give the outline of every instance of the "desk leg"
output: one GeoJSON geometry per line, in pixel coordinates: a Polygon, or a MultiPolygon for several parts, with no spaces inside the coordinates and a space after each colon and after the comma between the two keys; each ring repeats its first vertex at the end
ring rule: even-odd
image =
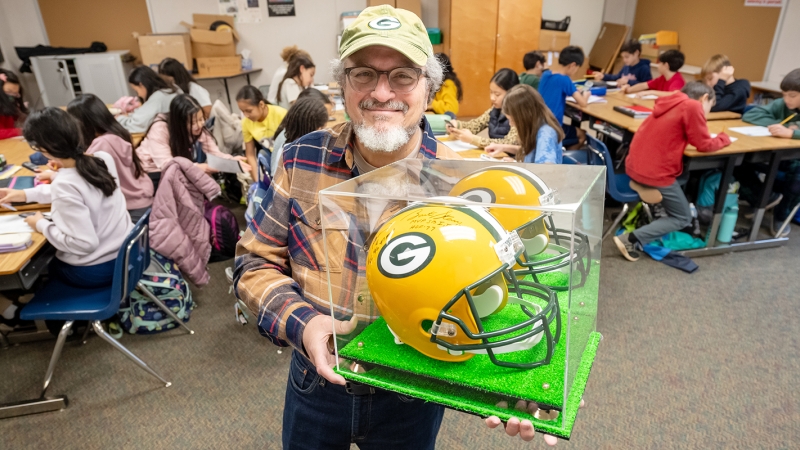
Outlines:
{"type": "Polygon", "coordinates": [[[749,238],[749,242],[755,242],[759,233],[765,211],[765,207],[769,200],[773,185],[778,172],[780,160],[779,156],[779,152],[775,151],[770,156],[769,164],[762,191],[758,201],[757,208],[751,226],[751,232],[749,238]]]}
{"type": "Polygon", "coordinates": [[[229,106],[230,111],[232,111],[232,104],[229,91],[228,83],[226,78],[223,78],[224,87],[225,87],[226,96],[229,106]]]}
{"type": "Polygon", "coordinates": [[[246,73],[246,77],[247,85],[250,85],[251,83],[250,76],[249,72],[247,75],[246,73]]]}
{"type": "Polygon", "coordinates": [[[736,160],[736,154],[728,158],[725,162],[723,172],[718,189],[717,196],[714,207],[714,214],[706,247],[709,248],[716,246],[716,236],[720,225],[725,202],[729,185],[731,181],[736,160]]]}
{"type": "Polygon", "coordinates": [[[0,405],[0,419],[10,418],[15,417],[32,414],[63,410],[67,407],[68,401],[66,396],[59,396],[54,398],[43,398],[19,402],[4,404],[0,405]]]}

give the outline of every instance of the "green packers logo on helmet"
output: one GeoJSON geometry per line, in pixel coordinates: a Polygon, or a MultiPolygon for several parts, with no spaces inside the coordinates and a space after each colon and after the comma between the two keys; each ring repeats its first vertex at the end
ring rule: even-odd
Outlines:
{"type": "Polygon", "coordinates": [[[410,276],[424,269],[433,258],[435,253],[435,242],[427,235],[420,233],[411,232],[399,236],[393,239],[379,252],[377,265],[380,272],[388,278],[401,278],[410,276]]]}

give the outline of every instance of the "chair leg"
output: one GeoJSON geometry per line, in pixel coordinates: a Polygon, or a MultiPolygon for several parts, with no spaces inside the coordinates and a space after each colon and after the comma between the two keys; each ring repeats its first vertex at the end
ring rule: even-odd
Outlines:
{"type": "Polygon", "coordinates": [[[140,281],[136,287],[138,291],[145,295],[159,307],[163,311],[167,314],[180,325],[187,330],[190,334],[194,334],[194,331],[189,328],[183,321],[156,296],[145,287],[140,281]]]}
{"type": "Polygon", "coordinates": [[[94,321],[92,324],[95,333],[134,362],[140,367],[164,383],[166,387],[171,386],[171,383],[162,377],[152,369],[148,365],[113,338],[106,333],[103,329],[101,321],[94,321]]]}
{"type": "Polygon", "coordinates": [[[784,220],[781,226],[777,231],[777,233],[775,237],[780,237],[784,229],[789,225],[791,221],[795,216],[800,208],[800,203],[798,203],[792,210],[788,217],[784,220]]]}
{"type": "Polygon", "coordinates": [[[91,322],[87,322],[86,327],[83,334],[81,341],[84,346],[87,342],[88,335],[92,327],[91,326],[91,322]]]}
{"type": "Polygon", "coordinates": [[[645,202],[642,202],[642,206],[644,211],[648,218],[649,222],[651,222],[652,223],[654,218],[653,217],[652,212],[649,205],[645,202]]]}
{"type": "Polygon", "coordinates": [[[7,349],[10,345],[10,343],[7,338],[6,335],[1,332],[0,333],[0,347],[4,348],[2,349],[7,349]]]}
{"type": "Polygon", "coordinates": [[[42,392],[40,397],[44,398],[52,378],[55,367],[58,361],[65,342],[71,328],[75,321],[67,321],[62,327],[58,335],[55,347],[49,363],[45,378],[42,392]]]}
{"type": "Polygon", "coordinates": [[[628,211],[628,205],[626,202],[623,206],[622,211],[617,216],[610,227],[603,235],[602,240],[605,240],[608,236],[614,232],[621,222],[628,211]]]}

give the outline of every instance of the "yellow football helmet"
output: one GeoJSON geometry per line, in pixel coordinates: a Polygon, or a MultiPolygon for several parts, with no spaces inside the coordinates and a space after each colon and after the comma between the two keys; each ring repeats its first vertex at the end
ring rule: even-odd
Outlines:
{"type": "MultiPolygon", "coordinates": [[[[514,270],[518,277],[532,276],[535,282],[539,283],[537,274],[565,269],[573,259],[577,264],[577,269],[581,273],[580,286],[585,280],[588,265],[584,264],[584,259],[589,257],[588,237],[576,231],[575,248],[571,250],[572,239],[569,231],[555,228],[552,218],[549,214],[534,210],[523,210],[490,206],[489,211],[509,233],[515,230],[524,244],[525,249],[518,259],[514,270]],[[543,253],[549,256],[533,258],[543,253]]],[[[515,165],[506,164],[481,169],[461,179],[450,191],[450,195],[460,197],[474,202],[533,207],[552,204],[554,194],[544,181],[528,170],[515,165]]],[[[566,290],[567,286],[548,286],[555,290],[566,290]]],[[[574,283],[572,287],[580,287],[574,283]]]]}
{"type": "Polygon", "coordinates": [[[393,334],[397,344],[407,344],[429,357],[445,361],[465,361],[477,354],[487,354],[495,364],[509,367],[530,368],[549,363],[560,332],[560,315],[555,293],[543,286],[528,289],[524,292],[545,301],[545,306],[521,297],[511,266],[523,247],[483,208],[416,203],[400,211],[379,228],[369,247],[366,262],[366,279],[372,298],[393,334]],[[502,329],[488,329],[483,319],[513,305],[517,305],[526,314],[524,322],[502,329]],[[544,339],[547,343],[547,357],[537,361],[509,362],[498,360],[498,354],[528,350],[544,339]],[[506,279],[514,278],[514,291],[509,295],[506,279]],[[550,325],[556,322],[556,332],[552,333],[550,325]]]}

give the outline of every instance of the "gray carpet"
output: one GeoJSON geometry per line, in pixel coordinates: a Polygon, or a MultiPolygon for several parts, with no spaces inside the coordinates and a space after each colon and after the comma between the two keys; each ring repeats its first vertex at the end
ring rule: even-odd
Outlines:
{"type": "MultiPolygon", "coordinates": [[[[800,248],[800,230],[795,226],[793,239],[783,248],[696,259],[701,269],[691,276],[651,260],[628,264],[607,241],[603,252],[599,330],[604,335],[585,395],[587,406],[580,411],[571,442],[559,442],[559,448],[596,449],[702,448],[707,449],[797,449],[800,430],[798,331],[800,322],[797,304],[800,290],[797,253],[800,248]]],[[[199,304],[189,323],[197,333],[191,337],[179,329],[155,336],[124,336],[122,343],[175,384],[167,389],[94,335],[85,346],[68,342],[54,377],[50,395],[67,394],[71,403],[65,411],[0,421],[0,449],[195,448],[199,449],[280,448],[281,416],[290,352],[279,353],[251,326],[242,327],[234,322],[233,303],[223,272],[225,263],[211,265],[212,284],[193,293],[199,304]]],[[[0,403],[37,397],[54,341],[17,346],[0,352],[0,403]]],[[[546,447],[539,435],[533,443],[523,443],[486,428],[477,417],[448,411],[438,438],[438,449],[517,449],[546,447]]]]}

